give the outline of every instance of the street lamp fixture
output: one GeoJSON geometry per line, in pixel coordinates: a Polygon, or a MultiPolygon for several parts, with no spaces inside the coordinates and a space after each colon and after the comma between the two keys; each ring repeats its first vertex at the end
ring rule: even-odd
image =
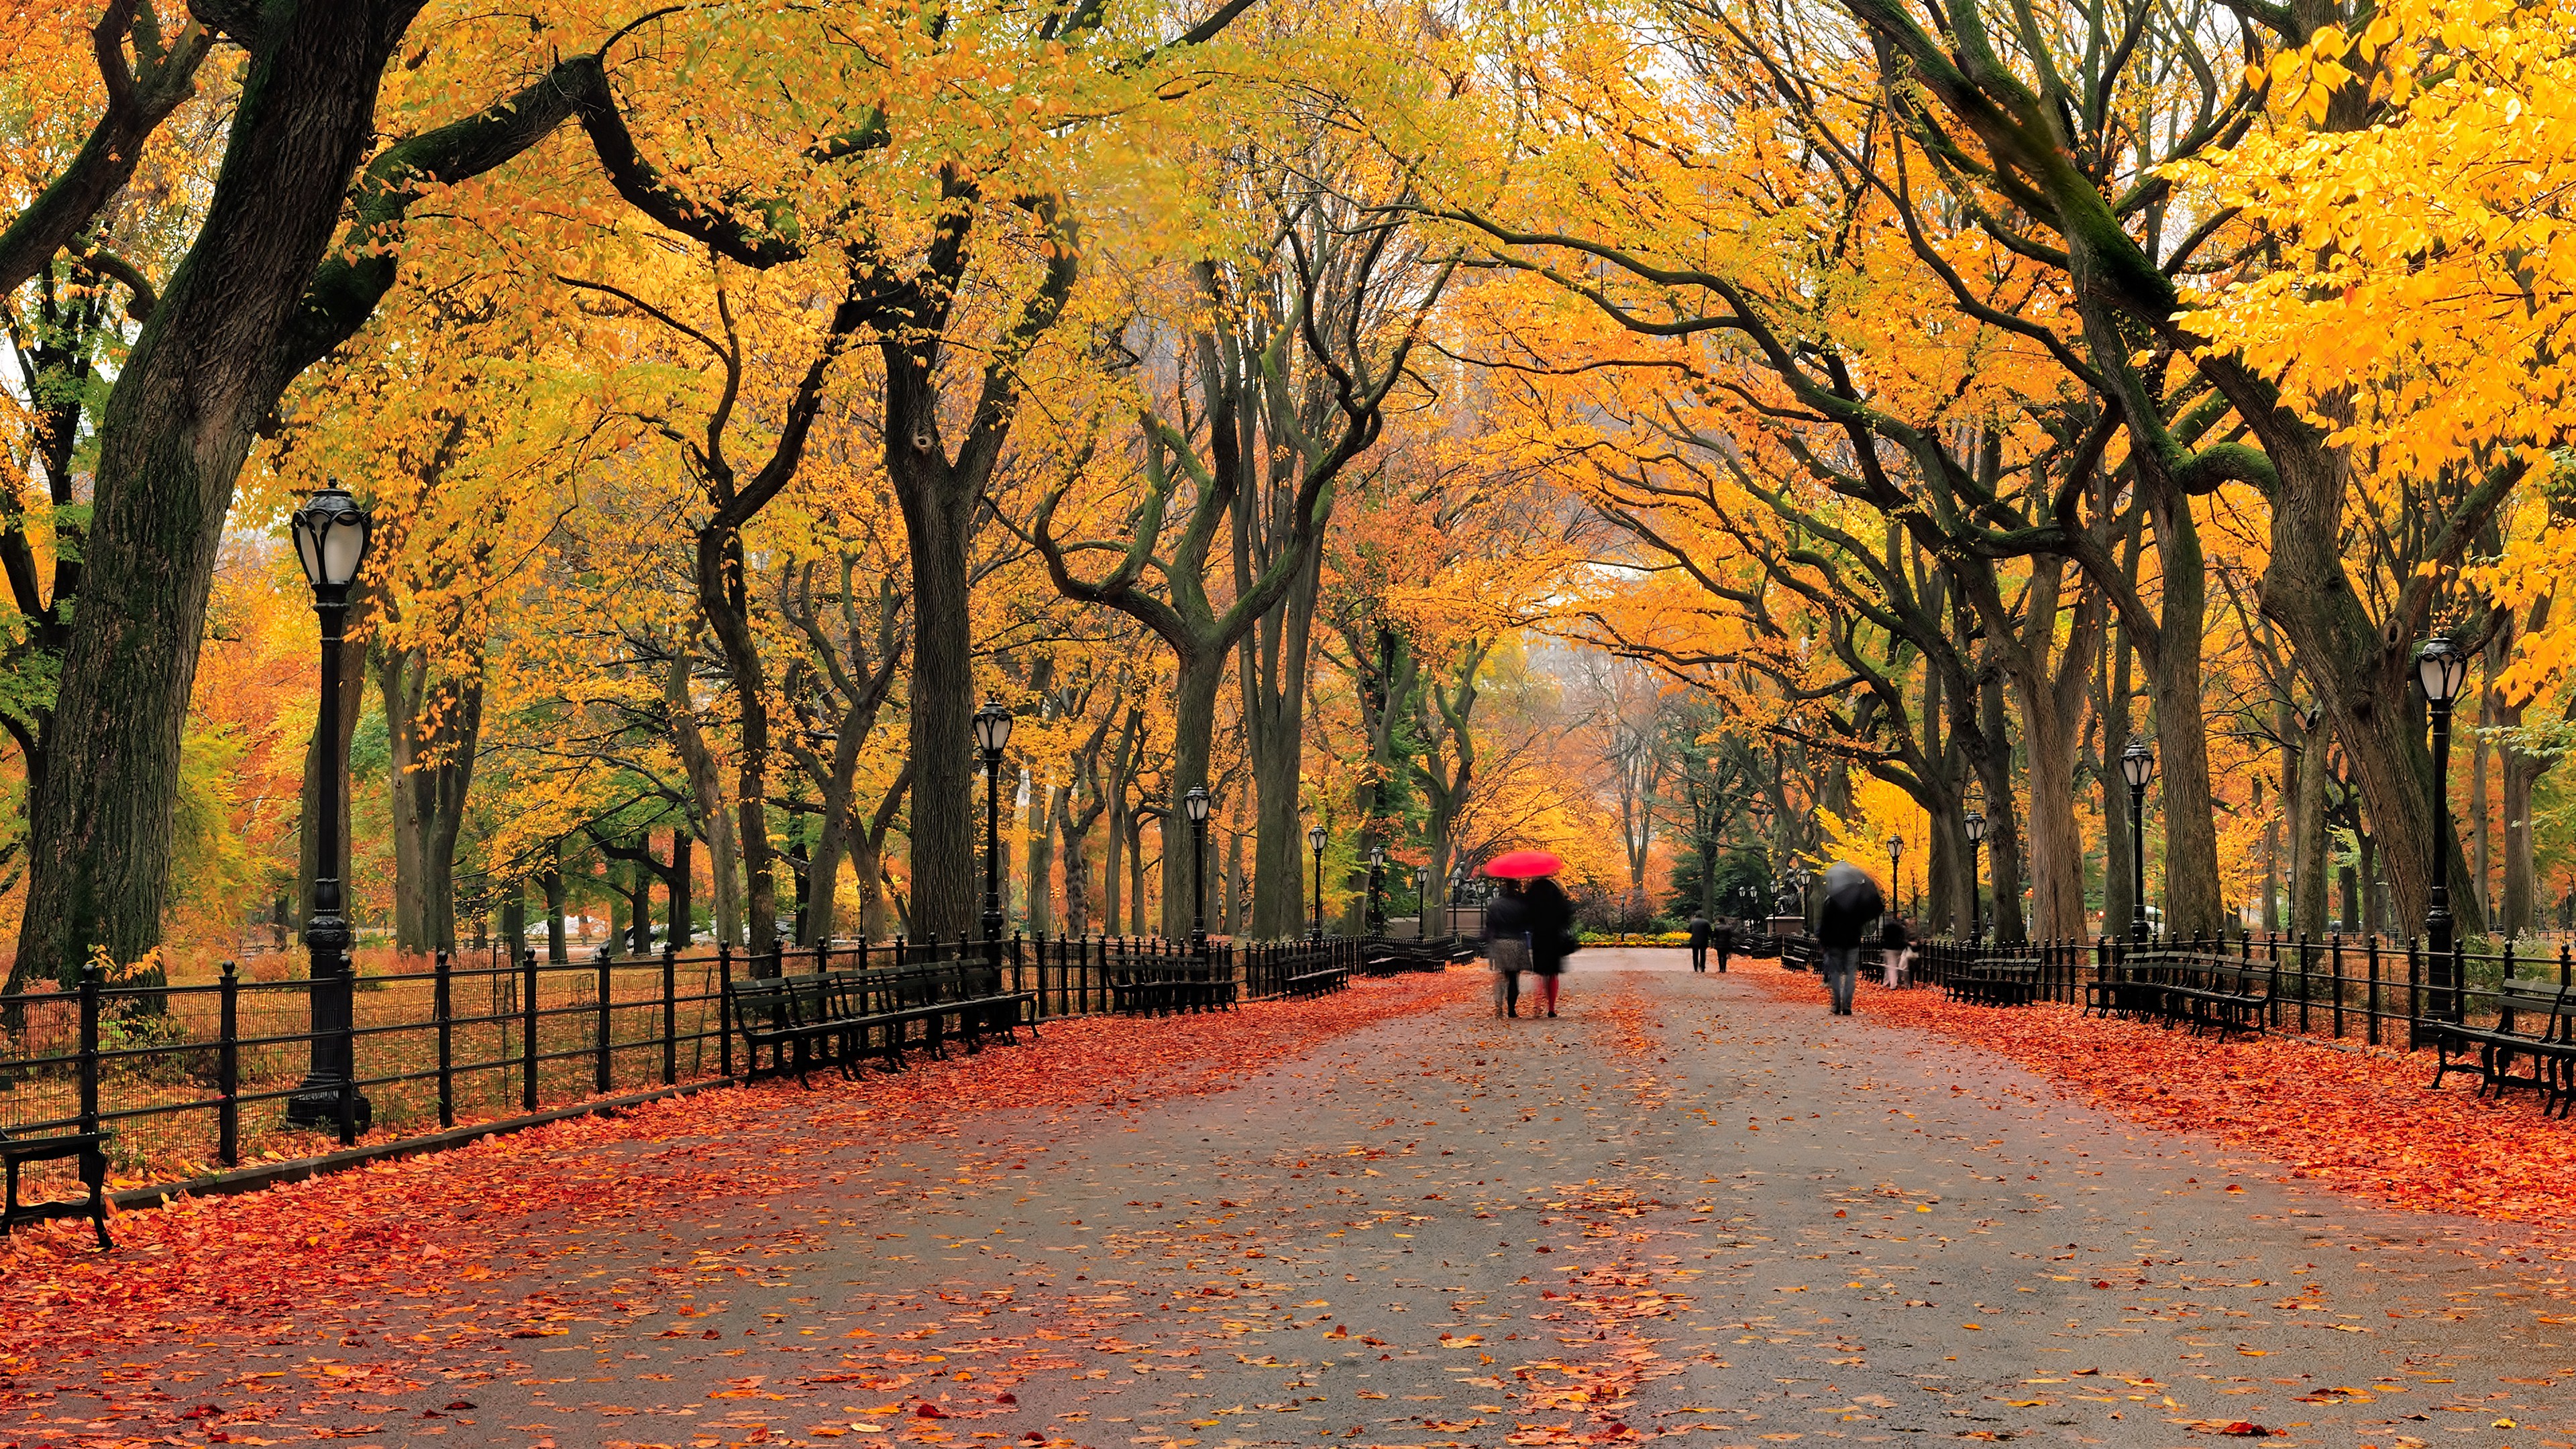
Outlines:
{"type": "Polygon", "coordinates": [[[1380,936],[1384,935],[1384,920],[1382,908],[1382,888],[1385,853],[1382,846],[1376,846],[1371,849],[1368,888],[1367,928],[1370,934],[1380,936]]]}
{"type": "Polygon", "coordinates": [[[1458,933],[1458,912],[1459,896],[1466,878],[1465,867],[1461,865],[1454,867],[1447,881],[1447,899],[1449,919],[1449,935],[1454,938],[1458,933]]]}
{"type": "Polygon", "coordinates": [[[1962,822],[1971,847],[1972,908],[1970,922],[1972,948],[1982,943],[1982,887],[1979,859],[1987,821],[1980,811],[1970,809],[1962,822]]]}
{"type": "Polygon", "coordinates": [[[1193,952],[1203,953],[1208,945],[1204,916],[1205,897],[1204,888],[1205,831],[1210,805],[1209,797],[1204,787],[1194,785],[1183,795],[1184,812],[1190,822],[1192,831],[1192,922],[1190,942],[1193,952]]]}
{"type": "Polygon", "coordinates": [[[371,1103],[356,1089],[354,1074],[354,974],[339,864],[344,848],[340,828],[348,762],[341,750],[340,706],[343,645],[348,599],[370,544],[371,519],[350,494],[334,483],[317,491],[291,517],[296,552],[311,587],[320,630],[320,692],[317,731],[326,751],[317,791],[315,876],[304,935],[310,959],[311,1054],[308,1075],[285,1105],[288,1122],[311,1129],[335,1122],[341,1143],[348,1146],[371,1124],[371,1103]]]}
{"type": "Polygon", "coordinates": [[[1308,839],[1314,862],[1313,909],[1311,939],[1320,942],[1324,935],[1322,920],[1323,855],[1328,836],[1326,829],[1318,823],[1308,830],[1308,839]]]}
{"type": "Polygon", "coordinates": [[[2131,941],[2142,944],[2148,940],[2149,928],[2144,898],[2143,811],[2146,788],[2154,773],[2156,762],[2152,749],[2142,739],[2133,737],[2120,758],[2121,774],[2129,787],[2131,800],[2133,859],[2133,909],[2130,931],[2131,941]]]}
{"type": "Polygon", "coordinates": [[[1894,913],[1902,914],[1901,857],[1904,843],[1902,837],[1893,833],[1886,839],[1886,847],[1891,863],[1891,886],[1887,908],[1894,913]]]}
{"type": "MultiPolygon", "coordinates": [[[[2457,986],[2451,967],[2453,920],[2448,898],[2448,851],[2451,829],[2447,787],[2450,721],[2453,705],[2466,683],[2469,657],[2446,638],[2434,638],[2420,646],[2416,655],[2417,682],[2430,708],[2433,765],[2432,802],[2434,809],[2431,876],[2425,930],[2426,941],[2437,979],[2449,987],[2457,986]]],[[[2457,1020],[2463,1004],[2458,994],[2445,989],[2437,1000],[2438,1014],[2457,1020]]]]}
{"type": "Polygon", "coordinates": [[[1013,715],[997,700],[989,698],[973,717],[973,732],[987,779],[987,829],[986,880],[981,923],[989,957],[998,965],[1003,916],[998,827],[998,782],[1003,756],[1012,731],[1013,715]]]}

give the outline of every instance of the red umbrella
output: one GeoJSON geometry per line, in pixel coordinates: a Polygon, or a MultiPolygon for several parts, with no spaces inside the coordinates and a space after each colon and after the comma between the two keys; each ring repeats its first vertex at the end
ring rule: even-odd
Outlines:
{"type": "Polygon", "coordinates": [[[1506,853],[1486,863],[1483,868],[1483,874],[1500,879],[1532,879],[1556,874],[1565,866],[1560,856],[1543,850],[1526,849],[1506,853]]]}

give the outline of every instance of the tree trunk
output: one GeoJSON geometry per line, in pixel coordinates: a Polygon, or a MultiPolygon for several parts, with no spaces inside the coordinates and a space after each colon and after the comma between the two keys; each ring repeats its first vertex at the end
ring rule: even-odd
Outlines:
{"type": "Polygon", "coordinates": [[[522,961],[527,950],[526,885],[524,880],[514,879],[508,885],[501,912],[501,933],[510,966],[515,967],[522,961]]]}
{"type": "Polygon", "coordinates": [[[2469,796],[2472,870],[2466,881],[2482,918],[2493,914],[2494,897],[2491,891],[2490,795],[2489,774],[2490,732],[2496,722],[2496,692],[2490,685],[2502,662],[2501,639],[2492,642],[2481,664],[2476,690],[2476,728],[2468,731],[2471,762],[2469,796]]]}
{"type": "Polygon", "coordinates": [[[2058,642],[2060,592],[2067,567],[2060,560],[2034,556],[2018,629],[2007,634],[2008,619],[1991,620],[1990,630],[2001,642],[1995,651],[2021,707],[2029,818],[2033,932],[2042,940],[2081,938],[2087,927],[2081,834],[2074,809],[2080,714],[2091,676],[2103,605],[2090,590],[2075,604],[2072,627],[2062,645],[2058,642]]]}
{"type": "Polygon", "coordinates": [[[1992,673],[1981,681],[1978,690],[1985,748],[1976,759],[1987,821],[1984,843],[1988,877],[1988,898],[1994,927],[1988,939],[1998,944],[2019,944],[2028,937],[2020,899],[2023,874],[2022,838],[2012,768],[2011,736],[2003,699],[2004,682],[1992,673]]]}
{"type": "MultiPolygon", "coordinates": [[[[2414,686],[2412,648],[2415,619],[2394,616],[2384,630],[2372,621],[2345,572],[2336,522],[2341,519],[2346,484],[2339,459],[2280,456],[2282,483],[2273,507],[2270,557],[2262,579],[2262,611],[2281,625],[2306,678],[2313,684],[2348,765],[2404,920],[2420,922],[2428,907],[2433,853],[2445,852],[2452,881],[2465,881],[2468,874],[2456,829],[2438,833],[2432,800],[2433,771],[2422,698],[2414,686]]],[[[2483,934],[2485,916],[2472,892],[2453,891],[2451,905],[2461,935],[2483,934]]],[[[2170,560],[2164,577],[2175,577],[2170,560]]]]}
{"type": "Polygon", "coordinates": [[[1130,834],[1126,751],[1122,749],[1109,783],[1109,796],[1106,809],[1107,824],[1104,843],[1102,933],[1111,935],[1119,934],[1123,924],[1122,904],[1125,888],[1124,855],[1130,834]]]}
{"type": "Polygon", "coordinates": [[[935,391],[909,354],[888,348],[885,455],[908,533],[915,624],[908,720],[912,781],[910,925],[919,938],[953,937],[977,928],[979,914],[981,802],[974,799],[975,755],[971,748],[974,701],[972,621],[967,557],[979,489],[961,479],[938,449],[935,391]]]}
{"type": "Polygon", "coordinates": [[[2126,938],[2135,915],[2135,861],[2129,790],[2116,762],[2134,731],[2131,715],[2133,652],[2124,626],[2110,633],[2108,672],[2095,692],[2095,708],[2102,724],[2102,766],[2099,777],[2104,825],[2103,934],[2126,938]]]}
{"type": "MultiPolygon", "coordinates": [[[[1305,873],[1308,854],[1301,815],[1303,725],[1313,616],[1319,582],[1321,549],[1314,549],[1279,609],[1255,628],[1240,647],[1238,672],[1255,799],[1255,855],[1251,934],[1257,939],[1278,940],[1303,935],[1305,873]]],[[[1246,546],[1238,541],[1239,560],[1246,546]]]]}
{"type": "Polygon", "coordinates": [[[455,948],[454,862],[474,767],[483,697],[480,672],[453,679],[440,678],[426,649],[372,651],[388,730],[390,765],[388,786],[396,851],[395,946],[406,955],[455,948]]]}
{"type": "Polygon", "coordinates": [[[685,952],[690,947],[694,932],[692,893],[694,868],[692,838],[687,830],[675,828],[672,835],[671,854],[671,873],[666,882],[666,944],[673,950],[685,952]]]}
{"type": "Polygon", "coordinates": [[[560,866],[559,846],[551,854],[540,880],[547,911],[548,963],[565,965],[569,960],[566,926],[565,882],[560,866]]]}
{"type": "Polygon", "coordinates": [[[1229,829],[1226,871],[1226,892],[1222,931],[1229,936],[1242,934],[1247,922],[1248,894],[1246,890],[1244,851],[1245,835],[1241,832],[1229,829]]]}
{"type": "Polygon", "coordinates": [[[1141,810],[1131,810],[1128,817],[1128,847],[1130,899],[1129,906],[1129,934],[1141,938],[1149,935],[1149,906],[1146,887],[1147,865],[1142,838],[1145,813],[1141,810]]]}
{"type": "Polygon", "coordinates": [[[260,425],[293,372],[279,366],[306,290],[339,222],[350,179],[372,141],[379,76],[415,5],[346,3],[263,9],[243,70],[227,146],[196,242],[169,282],[118,373],[99,432],[80,600],[60,678],[29,857],[43,865],[31,874],[18,950],[46,973],[76,971],[95,942],[120,962],[140,959],[160,938],[180,756],[210,585],[237,476],[260,425]]]}
{"type": "Polygon", "coordinates": [[[767,768],[772,747],[764,664],[750,620],[739,533],[710,526],[699,531],[695,552],[695,581],[700,612],[716,634],[733,685],[738,713],[734,809],[744,876],[744,918],[753,975],[778,975],[776,912],[775,850],[767,828],[767,768]]]}
{"type": "Polygon", "coordinates": [[[2369,831],[2356,831],[2358,869],[2357,881],[2360,894],[2361,930],[2370,935],[2387,934],[2381,908],[2381,892],[2378,888],[2379,865],[2374,837],[2369,831]]]}
{"type": "Polygon", "coordinates": [[[2320,712],[2293,710],[2298,729],[2297,768],[2299,804],[2293,814],[2292,881],[2294,892],[2290,928],[2315,939],[2328,935],[2328,795],[2331,777],[2328,767],[2330,736],[2320,712]]]}
{"type": "Polygon", "coordinates": [[[725,803],[717,761],[704,736],[690,691],[691,648],[685,643],[672,654],[664,679],[664,698],[675,750],[682,762],[691,788],[692,814],[698,836],[709,843],[717,940],[738,947],[744,946],[742,890],[733,818],[725,803]]]}
{"type": "Polygon", "coordinates": [[[1032,777],[1024,822],[1027,893],[1026,929],[1031,936],[1052,934],[1056,930],[1053,877],[1055,872],[1054,821],[1069,790],[1063,785],[1041,785],[1032,777]]]}
{"type": "Polygon", "coordinates": [[[1161,873],[1161,932],[1167,939],[1184,940],[1191,927],[1193,878],[1186,796],[1191,787],[1205,788],[1215,720],[1216,697],[1223,681],[1227,657],[1220,649],[1204,655],[1176,655],[1173,750],[1169,792],[1165,800],[1161,873]]]}
{"type": "Polygon", "coordinates": [[[2150,505],[2163,584],[2157,648],[2146,658],[2158,752],[2160,826],[2164,835],[2164,875],[2160,897],[2168,933],[2220,932],[2224,920],[2202,688],[2207,579],[2187,498],[2167,508],[2150,505]]]}

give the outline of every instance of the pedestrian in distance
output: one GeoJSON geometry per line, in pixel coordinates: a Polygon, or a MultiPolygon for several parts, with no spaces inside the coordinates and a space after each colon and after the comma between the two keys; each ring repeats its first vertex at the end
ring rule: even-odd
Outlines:
{"type": "Polygon", "coordinates": [[[1689,941],[1693,973],[1705,973],[1712,932],[1711,923],[1704,914],[1695,913],[1688,923],[1689,941]]]}
{"type": "Polygon", "coordinates": [[[1821,967],[1829,988],[1833,1014],[1851,1015],[1858,955],[1865,935],[1886,911],[1878,885],[1860,868],[1846,861],[1838,861],[1825,872],[1823,900],[1818,912],[1817,938],[1821,967]]]}
{"type": "Polygon", "coordinates": [[[1735,926],[1729,922],[1721,921],[1713,926],[1713,940],[1718,974],[1725,974],[1728,969],[1728,958],[1735,936],[1735,926]]]}
{"type": "Polygon", "coordinates": [[[1911,951],[1908,932],[1901,918],[1891,910],[1885,916],[1879,935],[1884,985],[1892,989],[1904,984],[1911,951]]]}
{"type": "Polygon", "coordinates": [[[1566,955],[1576,947],[1571,936],[1572,908],[1569,899],[1552,878],[1543,876],[1530,881],[1524,891],[1530,947],[1530,969],[1536,977],[1539,992],[1548,1018],[1556,1017],[1559,989],[1566,955]]]}
{"type": "Polygon", "coordinates": [[[1487,905],[1484,916],[1488,963],[1493,970],[1496,1016],[1503,1018],[1516,1018],[1522,973],[1531,966],[1532,948],[1528,925],[1529,903],[1518,880],[1505,880],[1487,905]]]}

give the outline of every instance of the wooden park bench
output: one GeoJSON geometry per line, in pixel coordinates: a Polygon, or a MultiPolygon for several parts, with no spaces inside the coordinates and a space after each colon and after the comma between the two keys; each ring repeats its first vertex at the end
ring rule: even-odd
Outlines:
{"type": "Polygon", "coordinates": [[[1434,940],[1379,940],[1370,941],[1365,947],[1362,965],[1362,973],[1373,977],[1416,972],[1437,972],[1445,969],[1453,956],[1450,943],[1434,940]]]}
{"type": "Polygon", "coordinates": [[[5,1208],[0,1208],[0,1236],[6,1236],[16,1225],[84,1214],[91,1218],[99,1246],[104,1250],[113,1246],[106,1224],[104,1132],[71,1130],[31,1136],[15,1136],[0,1130],[0,1164],[5,1164],[6,1188],[5,1208]],[[22,1204],[19,1197],[21,1168],[29,1163],[77,1159],[81,1181],[87,1190],[85,1199],[22,1204]]]}
{"type": "Polygon", "coordinates": [[[1985,960],[1952,974],[1945,983],[1949,999],[2002,1007],[2027,1005],[2034,997],[2038,989],[2040,966],[2036,961],[1985,960]]]}
{"type": "Polygon", "coordinates": [[[2429,1019],[2416,1025],[2415,1040],[2432,1043],[2437,1053],[2437,1071],[2431,1085],[2438,1089],[2448,1071],[2466,1069],[2467,1061],[2454,1062],[2454,1055],[2473,1056],[2481,1078],[2480,1095],[2492,1090],[2499,1096],[2509,1087],[2529,1086],[2543,1094],[2544,1106],[2563,1116],[2576,1098],[2576,990],[2551,980],[2507,979],[2497,991],[2498,1019],[2493,1028],[2474,1028],[2465,1024],[2429,1019]],[[2513,1075],[2514,1061],[2528,1058],[2529,1076],[2513,1075]]]}
{"type": "Polygon", "coordinates": [[[1324,964],[1287,977],[1283,983],[1281,994],[1288,997],[1311,998],[1342,990],[1347,987],[1349,974],[1347,967],[1336,964],[1324,964]]]}
{"type": "Polygon", "coordinates": [[[1178,959],[1144,962],[1115,969],[1110,982],[1113,1010],[1128,1014],[1161,1014],[1234,1008],[1238,986],[1230,967],[1205,958],[1178,959]]]}
{"type": "Polygon", "coordinates": [[[2108,1017],[2115,1014],[2127,1017],[2164,1016],[2167,1009],[2164,993],[2168,969],[2162,956],[2143,952],[2105,965],[2097,976],[2085,982],[2086,1004],[2082,1014],[2108,1017]]]}
{"type": "Polygon", "coordinates": [[[2270,963],[2220,955],[2185,955],[2170,957],[2158,971],[2162,979],[2154,983],[2167,1024],[2187,1024],[2196,1033],[2211,1028],[2223,1038],[2232,1031],[2263,1032],[2270,1009],[2278,971],[2270,963]]]}
{"type": "Polygon", "coordinates": [[[1003,991],[996,966],[979,962],[946,962],[875,970],[820,973],[732,982],[725,987],[728,1012],[747,1049],[746,1080],[794,1071],[801,1081],[814,1065],[829,1064],[848,1076],[862,1059],[876,1058],[890,1069],[901,1068],[905,1051],[919,1045],[942,1057],[950,1037],[963,1037],[978,1050],[986,1033],[997,1032],[1014,1041],[1020,1024],[1034,1028],[1035,993],[1003,991]]]}

